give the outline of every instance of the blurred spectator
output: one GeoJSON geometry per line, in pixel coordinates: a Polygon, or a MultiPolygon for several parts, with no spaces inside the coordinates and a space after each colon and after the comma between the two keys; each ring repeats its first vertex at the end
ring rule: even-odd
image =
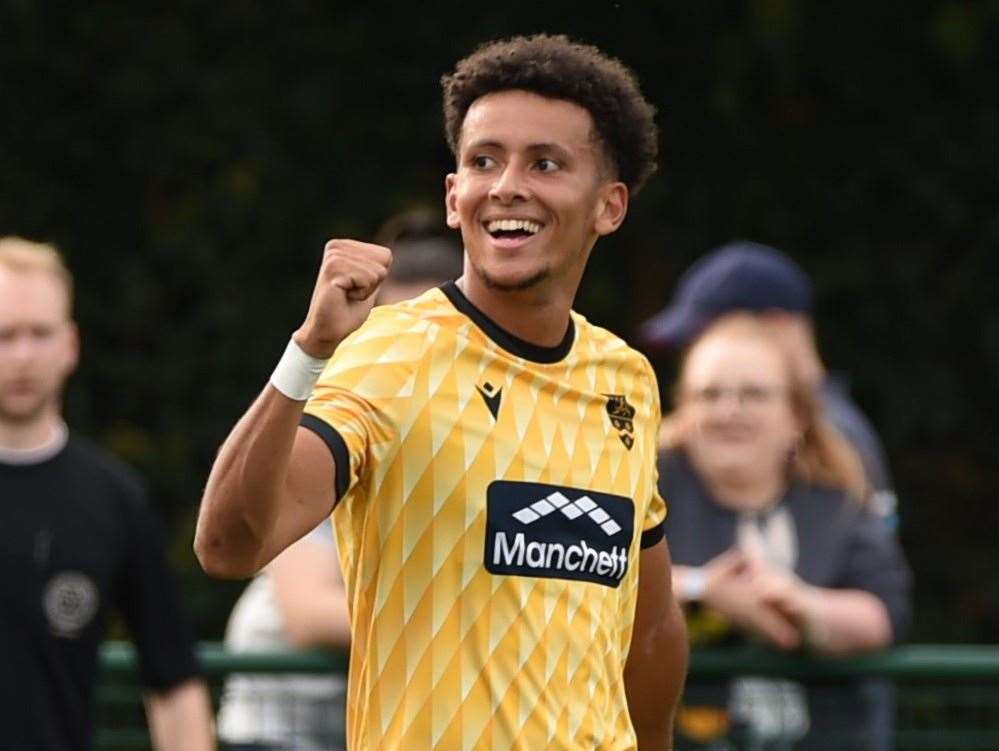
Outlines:
{"type": "Polygon", "coordinates": [[[758,313],[790,353],[801,376],[818,394],[827,419],[854,445],[860,454],[872,494],[868,505],[894,527],[896,523],[896,495],[882,445],[874,429],[850,397],[847,378],[844,374],[827,373],[818,351],[812,317],[814,302],[813,285],[804,272],[791,258],[768,246],[750,242],[733,242],[719,248],[698,260],[681,278],[673,302],[645,323],[639,331],[639,339],[652,348],[679,350],[688,344],[718,316],[741,310],[758,313]]]}
{"type": "Polygon", "coordinates": [[[394,215],[383,224],[376,236],[376,243],[390,248],[393,252],[393,260],[389,275],[379,291],[377,298],[378,304],[390,304],[414,297],[433,287],[458,278],[462,272],[462,249],[457,233],[443,234],[441,230],[445,225],[442,217],[432,210],[415,209],[394,215]]]}
{"type": "MultiPolygon", "coordinates": [[[[250,582],[233,609],[225,634],[225,647],[232,652],[259,652],[317,648],[347,648],[351,636],[344,583],[340,571],[331,524],[328,520],[276,557],[264,571],[250,582]]],[[[345,677],[341,675],[267,675],[239,674],[231,676],[225,684],[219,715],[219,737],[231,751],[269,750],[328,751],[344,748],[345,677]]]]}
{"type": "Polygon", "coordinates": [[[122,464],[70,432],[61,417],[61,394],[66,380],[78,364],[79,336],[72,318],[72,278],[55,248],[13,237],[0,238],[0,527],[4,531],[0,555],[4,579],[0,593],[0,703],[4,708],[2,748],[66,751],[91,748],[98,650],[114,606],[120,610],[137,643],[151,734],[156,748],[189,751],[213,748],[209,694],[198,676],[191,636],[181,614],[178,592],[165,561],[161,534],[137,477],[122,464]]]}
{"type": "MultiPolygon", "coordinates": [[[[346,596],[330,521],[326,520],[315,530],[280,554],[244,591],[231,614],[225,637],[226,648],[236,652],[318,648],[347,648],[351,636],[346,596]]],[[[232,751],[269,751],[282,750],[314,751],[344,748],[345,682],[342,676],[285,676],[239,675],[231,677],[226,685],[219,717],[219,736],[232,751]]],[[[460,275],[462,263],[461,248],[456,236],[440,234],[443,220],[429,212],[416,211],[399,214],[388,220],[379,231],[377,241],[393,249],[393,265],[378,294],[378,304],[393,304],[418,295],[460,275]]]]}
{"type": "MultiPolygon", "coordinates": [[[[910,574],[896,538],[859,498],[867,485],[857,452],[822,418],[814,393],[770,328],[753,315],[737,313],[718,319],[694,341],[680,367],[674,411],[664,419],[659,488],[669,504],[666,532],[673,559],[674,590],[688,611],[688,630],[694,646],[760,643],[784,650],[806,649],[824,655],[849,655],[886,647],[904,634],[910,619],[910,574]]],[[[723,734],[749,744],[738,748],[879,751],[891,748],[892,698],[887,686],[874,679],[807,687],[788,681],[743,677],[726,686],[690,683],[677,722],[678,748],[728,749],[723,734]]]]}

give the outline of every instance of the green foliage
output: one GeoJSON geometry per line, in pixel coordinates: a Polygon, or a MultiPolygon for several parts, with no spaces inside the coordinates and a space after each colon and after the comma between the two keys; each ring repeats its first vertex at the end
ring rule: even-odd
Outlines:
{"type": "Polygon", "coordinates": [[[84,335],[84,360],[68,397],[70,420],[146,471],[179,541],[177,559],[186,568],[202,636],[215,638],[234,591],[216,597],[189,554],[190,523],[216,445],[262,384],[304,311],[323,242],[332,235],[368,238],[389,212],[437,197],[451,161],[440,130],[438,78],[480,41],[513,33],[557,30],[600,45],[633,66],[661,114],[661,172],[635,202],[625,229],[599,246],[580,299],[584,314],[626,334],[665,302],[679,273],[703,251],[737,236],[767,242],[794,254],[818,281],[820,336],[830,365],[850,371],[859,397],[882,430],[898,475],[905,538],[919,577],[925,612],[934,593],[963,626],[933,621],[919,636],[986,638],[998,619],[999,594],[984,572],[995,570],[996,445],[992,425],[999,402],[999,320],[994,289],[999,225],[999,163],[995,2],[829,3],[781,0],[673,4],[647,1],[465,4],[434,12],[410,3],[220,2],[54,4],[7,1],[0,6],[0,230],[54,241],[66,252],[79,280],[78,316],[84,335]],[[950,581],[940,554],[960,562],[961,580],[950,581]]]}

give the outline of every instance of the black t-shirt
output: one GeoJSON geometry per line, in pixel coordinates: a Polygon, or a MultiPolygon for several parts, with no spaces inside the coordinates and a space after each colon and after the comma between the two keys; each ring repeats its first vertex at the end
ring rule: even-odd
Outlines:
{"type": "Polygon", "coordinates": [[[179,595],[164,558],[162,536],[135,475],[118,462],[88,444],[72,438],[56,456],[35,464],[0,464],[0,747],[38,751],[74,751],[91,748],[98,648],[105,635],[112,608],[121,612],[137,643],[143,684],[152,691],[169,688],[197,673],[191,635],[180,610],[179,595]]]}

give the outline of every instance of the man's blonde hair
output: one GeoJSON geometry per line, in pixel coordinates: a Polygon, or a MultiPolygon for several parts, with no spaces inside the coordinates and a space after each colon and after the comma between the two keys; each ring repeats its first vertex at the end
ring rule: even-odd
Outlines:
{"type": "Polygon", "coordinates": [[[35,242],[16,236],[0,236],[0,266],[19,273],[32,272],[41,272],[50,274],[62,283],[66,291],[68,310],[72,310],[74,287],[72,274],[56,247],[50,244],[35,242]]]}

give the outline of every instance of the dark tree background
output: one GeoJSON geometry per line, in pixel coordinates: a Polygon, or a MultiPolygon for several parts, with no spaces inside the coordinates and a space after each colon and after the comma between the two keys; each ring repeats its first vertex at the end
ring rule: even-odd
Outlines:
{"type": "Polygon", "coordinates": [[[190,550],[196,505],[214,450],[267,376],[306,307],[322,244],[332,235],[368,239],[391,211],[438,202],[451,160],[440,129],[438,78],[483,40],[514,33],[561,32],[599,45],[632,66],[660,111],[661,171],[637,200],[624,230],[599,245],[577,304],[583,314],[626,335],[666,302],[682,269],[711,247],[738,236],[767,242],[794,255],[816,279],[820,301],[818,325],[827,362],[852,374],[855,394],[883,433],[899,488],[903,540],[917,574],[917,640],[994,641],[999,627],[996,412],[999,405],[999,305],[996,249],[999,244],[999,2],[821,2],[817,0],[541,2],[422,7],[416,4],[248,0],[66,3],[0,1],[0,231],[53,241],[65,251],[79,279],[77,315],[84,334],[84,360],[67,396],[69,421],[145,472],[167,523],[200,637],[217,639],[239,584],[211,582],[199,572],[190,550]]]}

